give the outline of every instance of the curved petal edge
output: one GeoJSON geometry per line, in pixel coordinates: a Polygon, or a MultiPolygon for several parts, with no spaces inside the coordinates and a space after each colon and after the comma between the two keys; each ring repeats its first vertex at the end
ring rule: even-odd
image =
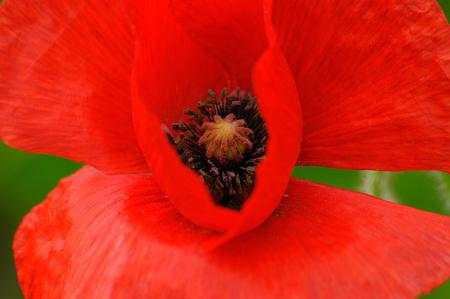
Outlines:
{"type": "Polygon", "coordinates": [[[131,115],[130,92],[130,81],[134,41],[128,6],[121,0],[80,1],[76,0],[7,1],[0,6],[0,139],[9,145],[27,151],[57,155],[94,166],[109,173],[135,173],[149,171],[135,138],[131,115]]]}
{"type": "Polygon", "coordinates": [[[291,180],[288,190],[275,214],[259,227],[226,243],[212,251],[202,251],[202,244],[218,236],[192,225],[181,216],[160,191],[151,176],[127,175],[108,176],[90,168],[84,168],[71,177],[62,181],[49,197],[25,218],[15,237],[14,251],[20,284],[26,298],[129,298],[131,293],[136,298],[339,298],[412,298],[437,286],[450,277],[450,218],[383,201],[366,195],[299,180],[291,180]]]}

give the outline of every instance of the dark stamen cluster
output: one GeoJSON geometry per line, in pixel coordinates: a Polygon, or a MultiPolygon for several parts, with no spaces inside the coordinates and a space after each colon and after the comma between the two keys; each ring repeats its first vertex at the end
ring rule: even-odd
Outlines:
{"type": "Polygon", "coordinates": [[[190,121],[174,123],[172,127],[175,132],[175,136],[170,135],[169,139],[174,145],[184,164],[196,171],[207,185],[211,193],[218,204],[234,209],[240,209],[243,203],[252,191],[255,181],[255,170],[257,165],[264,157],[266,150],[267,132],[265,124],[258,111],[255,97],[238,89],[230,93],[224,88],[219,96],[209,90],[207,99],[197,104],[198,112],[190,109],[183,111],[190,121]],[[209,137],[216,131],[205,132],[208,128],[213,126],[215,121],[230,120],[231,127],[234,118],[239,126],[245,126],[245,128],[240,127],[236,130],[249,134],[243,134],[249,139],[244,141],[240,134],[236,141],[231,140],[230,149],[225,148],[224,142],[215,142],[213,149],[222,146],[223,155],[228,159],[217,158],[220,156],[210,154],[211,150],[207,153],[205,146],[205,136],[209,137]],[[231,159],[236,152],[236,159],[231,159]],[[242,145],[238,140],[243,140],[242,145]]]}

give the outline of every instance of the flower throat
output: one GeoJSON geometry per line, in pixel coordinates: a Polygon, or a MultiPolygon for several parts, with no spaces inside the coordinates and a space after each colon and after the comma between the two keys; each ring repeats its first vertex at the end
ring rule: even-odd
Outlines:
{"type": "Polygon", "coordinates": [[[233,209],[239,210],[254,188],[256,167],[263,158],[266,152],[267,132],[265,124],[257,108],[256,98],[246,92],[237,89],[230,93],[224,88],[219,96],[212,91],[208,91],[208,98],[197,104],[197,111],[190,109],[185,110],[184,114],[188,116],[189,121],[185,122],[174,123],[172,127],[175,132],[174,136],[169,134],[170,141],[174,145],[184,164],[196,171],[207,185],[209,190],[217,204],[233,209]]]}

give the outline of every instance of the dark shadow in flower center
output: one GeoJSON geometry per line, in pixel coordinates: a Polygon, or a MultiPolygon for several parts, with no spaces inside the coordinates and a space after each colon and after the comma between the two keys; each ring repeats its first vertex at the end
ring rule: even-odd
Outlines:
{"type": "Polygon", "coordinates": [[[210,90],[207,99],[198,103],[196,111],[188,109],[183,112],[189,120],[172,124],[173,132],[168,134],[170,142],[174,145],[184,164],[198,173],[202,179],[207,185],[216,203],[225,207],[236,210],[240,210],[245,201],[250,195],[254,187],[256,167],[264,157],[266,152],[267,134],[266,126],[258,110],[256,98],[247,92],[237,89],[231,92],[224,88],[219,95],[210,90]]]}

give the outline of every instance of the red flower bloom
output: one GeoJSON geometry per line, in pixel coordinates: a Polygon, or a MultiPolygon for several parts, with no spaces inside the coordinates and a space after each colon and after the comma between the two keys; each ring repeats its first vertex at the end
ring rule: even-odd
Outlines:
{"type": "MultiPolygon", "coordinates": [[[[317,165],[354,169],[415,170],[426,169],[450,171],[450,130],[450,28],[435,0],[341,1],[318,0],[230,1],[163,0],[137,1],[24,0],[6,2],[0,9],[0,135],[7,144],[29,151],[58,155],[91,165],[62,181],[46,200],[26,217],[17,233],[14,248],[20,283],[26,298],[308,298],[413,297],[447,280],[450,274],[450,218],[397,205],[357,193],[289,178],[293,165],[317,165]],[[216,204],[198,174],[185,166],[167,137],[164,127],[180,120],[183,109],[192,108],[208,89],[216,90],[228,85],[239,86],[255,95],[268,135],[267,143],[261,143],[266,155],[257,168],[251,194],[239,212],[216,204]]],[[[221,163],[255,149],[254,130],[242,130],[241,143],[224,149],[221,163]]],[[[219,137],[207,135],[200,143],[203,147],[219,137]]],[[[227,123],[245,128],[249,122],[227,123]]],[[[221,154],[211,149],[209,159],[221,154]]]]}

